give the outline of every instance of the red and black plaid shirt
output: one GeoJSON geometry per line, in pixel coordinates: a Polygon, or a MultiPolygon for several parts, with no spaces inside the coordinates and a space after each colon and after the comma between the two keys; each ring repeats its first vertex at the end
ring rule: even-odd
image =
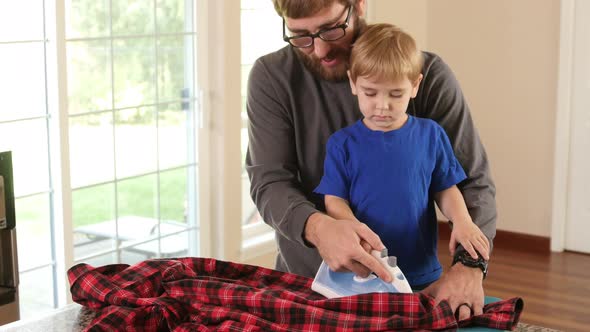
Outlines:
{"type": "Polygon", "coordinates": [[[522,299],[516,298],[485,305],[483,315],[475,316],[458,324],[448,303],[444,301],[435,306],[433,298],[420,293],[408,294],[375,293],[329,299],[311,290],[312,279],[260,267],[203,258],[179,258],[146,260],[135,265],[117,264],[95,268],[85,264],[79,264],[69,269],[68,274],[73,300],[82,305],[99,310],[95,319],[87,326],[86,331],[258,331],[372,331],[411,330],[442,330],[455,329],[459,326],[476,325],[509,330],[516,326],[523,306],[522,299]]]}

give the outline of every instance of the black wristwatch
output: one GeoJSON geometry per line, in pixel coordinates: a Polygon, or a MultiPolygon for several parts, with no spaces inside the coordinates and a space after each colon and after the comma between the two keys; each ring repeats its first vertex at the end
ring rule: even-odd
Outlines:
{"type": "Polygon", "coordinates": [[[454,265],[458,262],[461,262],[465,266],[475,268],[480,268],[483,273],[483,280],[487,276],[488,262],[478,253],[478,259],[474,259],[466,250],[462,250],[455,254],[452,265],[454,265]]]}

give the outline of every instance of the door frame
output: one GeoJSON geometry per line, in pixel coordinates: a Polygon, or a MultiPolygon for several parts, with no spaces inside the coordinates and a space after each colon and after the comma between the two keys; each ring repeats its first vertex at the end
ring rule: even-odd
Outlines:
{"type": "Polygon", "coordinates": [[[576,0],[561,0],[560,5],[560,36],[558,82],[556,116],[555,120],[556,126],[554,146],[553,198],[551,224],[551,251],[562,252],[566,248],[565,237],[565,231],[568,218],[568,194],[571,128],[571,113],[573,69],[574,64],[573,57],[574,53],[575,15],[576,0]]]}

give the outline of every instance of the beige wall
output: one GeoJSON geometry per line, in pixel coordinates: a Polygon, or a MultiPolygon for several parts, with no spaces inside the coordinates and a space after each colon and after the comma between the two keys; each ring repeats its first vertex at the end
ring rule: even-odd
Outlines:
{"type": "Polygon", "coordinates": [[[549,0],[506,0],[484,1],[460,0],[430,1],[400,0],[369,0],[369,20],[376,22],[389,22],[397,24],[414,34],[421,46],[442,56],[454,71],[461,84],[469,103],[475,121],[488,153],[497,187],[497,199],[499,216],[497,229],[549,237],[551,232],[551,218],[554,144],[559,42],[559,1],[549,0]]]}
{"type": "Polygon", "coordinates": [[[395,24],[412,34],[420,48],[425,48],[427,44],[428,34],[428,29],[427,12],[428,4],[427,0],[367,0],[368,7],[367,18],[368,22],[389,22],[395,24]]]}

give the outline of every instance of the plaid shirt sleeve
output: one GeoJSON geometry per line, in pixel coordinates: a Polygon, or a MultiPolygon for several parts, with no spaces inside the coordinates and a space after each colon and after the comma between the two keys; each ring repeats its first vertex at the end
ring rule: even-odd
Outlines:
{"type": "Polygon", "coordinates": [[[434,306],[434,299],[421,293],[408,294],[374,293],[329,299],[311,290],[312,279],[260,267],[205,258],[148,259],[131,266],[123,264],[108,265],[95,268],[86,264],[78,264],[67,270],[73,301],[97,311],[96,318],[86,327],[86,331],[346,331],[438,330],[455,329],[460,326],[476,325],[511,330],[516,326],[523,307],[523,299],[515,298],[486,305],[483,314],[460,322],[456,321],[453,312],[445,300],[434,306]]]}

